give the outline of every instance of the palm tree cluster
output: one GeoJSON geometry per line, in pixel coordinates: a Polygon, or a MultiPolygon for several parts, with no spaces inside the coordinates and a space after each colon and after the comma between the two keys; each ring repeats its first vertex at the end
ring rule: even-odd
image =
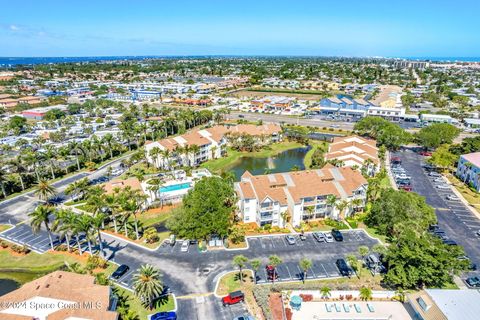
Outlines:
{"type": "MultiPolygon", "coordinates": [[[[93,130],[90,124],[97,115],[101,121],[108,122],[110,117],[101,118],[103,108],[111,106],[110,104],[104,105],[101,101],[96,103],[87,103],[82,106],[88,113],[88,117],[82,117],[84,134],[91,134],[90,138],[81,140],[74,136],[67,136],[66,130],[74,125],[75,121],[68,118],[58,119],[53,127],[61,127],[65,131],[63,136],[59,139],[52,139],[59,144],[54,144],[39,136],[30,142],[24,139],[19,139],[14,150],[7,150],[16,155],[0,158],[0,188],[1,194],[4,198],[9,194],[27,189],[41,180],[55,179],[82,168],[94,168],[96,164],[112,158],[128,150],[139,149],[148,140],[154,140],[181,133],[198,125],[206,124],[220,115],[223,120],[224,111],[215,111],[215,114],[208,110],[195,111],[191,110],[182,110],[166,107],[156,108],[146,105],[139,108],[135,106],[125,107],[121,105],[115,105],[116,109],[122,113],[119,126],[120,132],[115,136],[109,133],[100,138],[93,134],[93,130]],[[152,117],[161,117],[163,121],[158,121],[152,117]]],[[[192,153],[198,152],[194,147],[187,151],[181,151],[192,153]]]]}

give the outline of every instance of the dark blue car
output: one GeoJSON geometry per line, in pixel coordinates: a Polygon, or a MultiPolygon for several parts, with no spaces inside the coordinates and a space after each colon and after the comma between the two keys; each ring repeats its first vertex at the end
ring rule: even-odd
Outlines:
{"type": "Polygon", "coordinates": [[[176,312],[160,312],[149,316],[149,320],[175,320],[177,319],[176,312]]]}

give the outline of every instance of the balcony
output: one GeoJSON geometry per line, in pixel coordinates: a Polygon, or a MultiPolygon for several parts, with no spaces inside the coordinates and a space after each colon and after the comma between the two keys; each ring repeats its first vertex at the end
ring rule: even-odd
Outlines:
{"type": "Polygon", "coordinates": [[[262,214],[260,215],[260,219],[261,221],[272,220],[273,218],[273,214],[262,214]]]}

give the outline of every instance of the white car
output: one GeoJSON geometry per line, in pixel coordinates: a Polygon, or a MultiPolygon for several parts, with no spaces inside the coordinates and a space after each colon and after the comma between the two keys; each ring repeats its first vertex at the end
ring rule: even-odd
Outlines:
{"type": "Polygon", "coordinates": [[[189,242],[191,242],[187,239],[188,240],[184,240],[182,243],[181,248],[181,252],[187,252],[189,247],[189,242]]]}
{"type": "Polygon", "coordinates": [[[453,195],[447,195],[446,198],[448,200],[454,201],[455,200],[459,200],[459,198],[457,196],[453,195]]]}
{"type": "Polygon", "coordinates": [[[394,178],[399,179],[405,180],[407,179],[411,179],[411,177],[406,175],[407,174],[399,174],[394,176],[396,177],[394,178]]]}
{"type": "Polygon", "coordinates": [[[432,177],[441,177],[441,174],[440,174],[436,172],[430,172],[428,175],[432,177]]]}
{"type": "Polygon", "coordinates": [[[440,189],[450,189],[450,186],[449,186],[445,184],[440,184],[435,186],[437,187],[435,188],[440,189]]]}
{"type": "Polygon", "coordinates": [[[325,241],[328,243],[334,242],[334,239],[331,233],[330,232],[326,232],[325,235],[325,241]]]}

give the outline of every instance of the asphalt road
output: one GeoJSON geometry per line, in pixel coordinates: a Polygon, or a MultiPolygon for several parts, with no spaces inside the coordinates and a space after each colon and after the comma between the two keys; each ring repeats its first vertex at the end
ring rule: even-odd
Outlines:
{"type": "MultiPolygon", "coordinates": [[[[364,245],[371,247],[378,242],[360,230],[349,230],[344,232],[344,242],[318,243],[309,233],[305,241],[297,240],[295,244],[291,245],[286,242],[283,236],[270,236],[248,239],[249,248],[244,250],[226,250],[222,249],[205,252],[199,252],[196,245],[191,245],[186,253],[181,251],[181,240],[173,246],[166,244],[155,250],[148,250],[107,234],[103,233],[103,243],[106,255],[112,261],[118,264],[127,264],[131,269],[116,282],[120,285],[131,290],[134,275],[141,265],[148,263],[160,269],[164,283],[178,298],[178,319],[222,319],[229,320],[247,313],[245,306],[241,304],[234,306],[223,307],[219,298],[213,295],[217,281],[224,273],[235,270],[232,260],[235,255],[242,254],[249,259],[260,259],[262,265],[257,273],[257,282],[261,284],[267,282],[265,269],[269,255],[277,254],[284,262],[276,268],[279,276],[278,281],[290,281],[301,280],[302,273],[298,264],[301,258],[307,257],[313,261],[313,267],[307,271],[307,279],[335,277],[340,277],[339,271],[335,264],[336,259],[343,258],[348,254],[356,254],[359,246],[364,245]]],[[[46,232],[42,231],[34,236],[28,224],[22,224],[0,234],[2,238],[22,244],[26,244],[37,251],[41,248],[44,252],[50,248],[46,232]]],[[[81,246],[84,251],[88,248],[83,239],[81,246]]],[[[76,245],[72,239],[71,245],[76,245]]],[[[94,246],[95,252],[99,248],[94,246]]]]}
{"type": "MultiPolygon", "coordinates": [[[[31,191],[1,202],[0,203],[0,224],[16,224],[28,219],[28,213],[32,212],[39,203],[38,199],[34,195],[35,191],[31,191]]],[[[59,196],[64,197],[63,191],[69,184],[87,177],[91,180],[106,175],[108,166],[112,166],[112,168],[117,168],[123,159],[129,156],[124,156],[124,157],[117,159],[112,162],[93,172],[81,172],[73,175],[61,180],[57,181],[51,184],[57,189],[59,196]]]]}
{"type": "Polygon", "coordinates": [[[435,187],[437,183],[433,182],[434,178],[428,176],[426,172],[422,167],[424,163],[424,157],[408,149],[406,151],[394,153],[392,156],[397,156],[401,158],[403,167],[406,169],[407,175],[411,176],[413,191],[425,197],[428,204],[435,208],[439,227],[445,231],[447,236],[464,247],[466,253],[470,258],[472,262],[480,266],[480,238],[474,233],[480,229],[480,221],[460,200],[452,201],[446,199],[446,195],[455,195],[451,189],[440,189],[435,187]]]}

